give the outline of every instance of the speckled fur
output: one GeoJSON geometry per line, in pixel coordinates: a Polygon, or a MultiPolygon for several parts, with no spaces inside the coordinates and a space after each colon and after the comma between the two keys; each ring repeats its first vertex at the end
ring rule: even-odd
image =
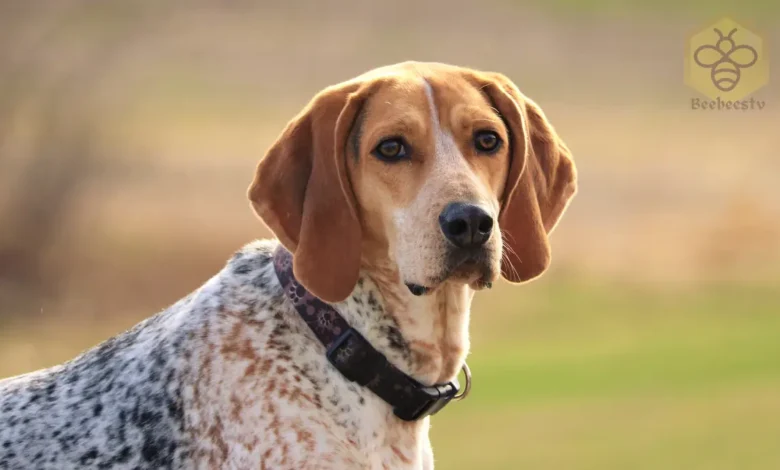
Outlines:
{"type": "MultiPolygon", "coordinates": [[[[324,358],[323,349],[284,297],[270,259],[277,242],[259,241],[248,245],[234,256],[223,270],[191,295],[128,331],[101,344],[64,365],[0,381],[0,469],[37,469],[266,468],[271,469],[432,468],[432,456],[428,439],[428,419],[407,424],[394,417],[388,405],[366,390],[346,381],[324,358]]],[[[337,306],[344,316],[394,362],[408,370],[415,361],[392,316],[385,313],[381,294],[370,279],[362,276],[351,297],[337,306]]]]}

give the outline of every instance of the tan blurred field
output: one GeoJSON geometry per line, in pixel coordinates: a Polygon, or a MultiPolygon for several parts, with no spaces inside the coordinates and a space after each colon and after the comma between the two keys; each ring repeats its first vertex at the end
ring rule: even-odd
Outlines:
{"type": "Polygon", "coordinates": [[[217,271],[234,250],[254,238],[267,236],[244,199],[255,163],[285,124],[318,89],[377,66],[409,59],[441,61],[504,72],[540,104],[573,151],[580,171],[580,193],[553,237],[553,269],[542,280],[523,287],[502,286],[478,297],[473,319],[474,396],[434,418],[434,445],[440,468],[626,469],[780,469],[780,179],[779,90],[776,78],[753,96],[768,103],[761,112],[692,111],[689,100],[700,96],[683,84],[683,58],[686,36],[727,13],[763,33],[770,50],[780,50],[780,8],[767,2],[644,2],[630,7],[607,1],[533,3],[449,1],[331,4],[316,2],[98,2],[65,1],[0,3],[0,376],[13,375],[62,361],[179,299],[217,271]]]}

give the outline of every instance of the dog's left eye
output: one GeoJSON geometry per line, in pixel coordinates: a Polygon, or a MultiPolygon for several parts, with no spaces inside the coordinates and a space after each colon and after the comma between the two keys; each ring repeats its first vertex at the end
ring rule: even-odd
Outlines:
{"type": "Polygon", "coordinates": [[[407,157],[407,148],[405,142],[400,138],[388,138],[379,143],[372,153],[381,160],[389,162],[395,162],[407,157]]]}
{"type": "Polygon", "coordinates": [[[474,136],[474,146],[478,151],[486,153],[494,153],[500,146],[501,140],[497,133],[490,131],[477,131],[474,136]]]}

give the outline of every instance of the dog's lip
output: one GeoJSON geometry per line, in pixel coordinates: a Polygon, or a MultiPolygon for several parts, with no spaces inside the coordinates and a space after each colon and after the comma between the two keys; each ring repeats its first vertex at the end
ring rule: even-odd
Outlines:
{"type": "Polygon", "coordinates": [[[459,281],[469,285],[472,289],[477,290],[487,289],[491,288],[494,276],[490,273],[488,258],[482,253],[469,253],[465,252],[460,256],[443,271],[441,275],[435,278],[426,280],[424,284],[413,282],[405,282],[405,285],[414,296],[421,296],[429,294],[446,281],[457,275],[459,281]],[[466,270],[471,271],[467,273],[459,273],[466,270]]]}
{"type": "Polygon", "coordinates": [[[429,293],[432,289],[428,287],[419,284],[411,283],[405,283],[406,286],[413,295],[417,296],[421,296],[429,293]]]}
{"type": "Polygon", "coordinates": [[[489,280],[484,276],[482,276],[477,279],[468,285],[474,290],[492,289],[493,282],[489,280]]]}
{"type": "Polygon", "coordinates": [[[485,268],[485,267],[489,266],[489,260],[487,255],[483,252],[479,251],[480,252],[464,252],[462,255],[454,257],[455,261],[450,266],[446,273],[446,277],[449,277],[459,271],[470,269],[477,269],[481,267],[485,268]]]}

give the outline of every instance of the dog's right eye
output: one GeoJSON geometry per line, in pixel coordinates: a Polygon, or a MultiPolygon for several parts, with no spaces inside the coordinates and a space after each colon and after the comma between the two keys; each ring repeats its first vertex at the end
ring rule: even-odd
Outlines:
{"type": "Polygon", "coordinates": [[[407,147],[402,138],[388,138],[380,142],[372,152],[378,159],[388,162],[395,162],[407,157],[407,147]]]}

